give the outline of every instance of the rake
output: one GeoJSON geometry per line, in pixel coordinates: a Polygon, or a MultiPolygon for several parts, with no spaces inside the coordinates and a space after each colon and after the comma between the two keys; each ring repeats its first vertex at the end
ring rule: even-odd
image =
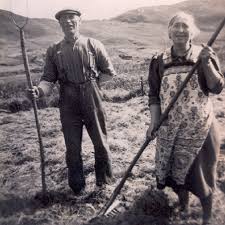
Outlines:
{"type": "MultiPolygon", "coordinates": [[[[177,100],[180,95],[187,84],[196,70],[200,63],[200,59],[198,59],[194,66],[192,68],[176,93],[168,106],[161,116],[159,121],[158,123],[153,130],[151,134],[151,137],[147,138],[134,158],[131,162],[123,177],[113,192],[108,201],[98,213],[96,217],[97,218],[102,216],[111,215],[115,215],[115,211],[116,213],[118,211],[114,209],[114,205],[113,203],[120,192],[131,172],[134,166],[138,160],[145,149],[151,141],[155,139],[156,135],[157,132],[162,124],[168,116],[168,114],[177,100]],[[111,214],[110,212],[111,209],[111,214]]],[[[212,35],[210,39],[207,44],[208,46],[212,46],[217,37],[224,26],[225,24],[225,16],[214,33],[212,35]]]]}

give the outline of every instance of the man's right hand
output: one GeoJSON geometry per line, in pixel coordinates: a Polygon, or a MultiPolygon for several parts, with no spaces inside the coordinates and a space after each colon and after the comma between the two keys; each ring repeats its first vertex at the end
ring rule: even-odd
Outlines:
{"type": "Polygon", "coordinates": [[[27,89],[27,96],[30,100],[39,98],[40,97],[40,93],[38,87],[37,86],[33,86],[33,88],[29,89],[27,89]]]}

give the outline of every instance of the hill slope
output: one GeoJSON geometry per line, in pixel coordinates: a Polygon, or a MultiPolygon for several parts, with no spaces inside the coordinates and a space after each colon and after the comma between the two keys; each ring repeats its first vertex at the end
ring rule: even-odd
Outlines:
{"type": "Polygon", "coordinates": [[[185,11],[194,15],[200,27],[205,28],[209,28],[208,26],[216,22],[224,16],[225,6],[225,0],[213,0],[215,1],[207,0],[203,0],[197,1],[191,0],[172,5],[166,6],[143,7],[138,9],[129,11],[113,19],[118,21],[132,23],[142,22],[149,23],[157,23],[155,24],[163,23],[167,24],[169,19],[175,12],[180,11],[185,11]]]}
{"type": "MultiPolygon", "coordinates": [[[[189,0],[177,4],[166,6],[165,5],[161,6],[145,7],[129,11],[116,17],[111,20],[84,21],[82,28],[85,34],[90,34],[94,36],[99,36],[99,33],[105,32],[97,27],[102,28],[102,25],[108,25],[108,33],[110,30],[110,21],[113,25],[113,21],[132,23],[147,23],[161,25],[166,28],[169,18],[176,12],[182,10],[193,14],[197,22],[201,29],[209,31],[209,30],[214,28],[215,24],[217,24],[224,15],[225,9],[225,0],[201,0],[197,1],[193,0],[189,0]],[[93,25],[96,27],[94,29],[93,25]]],[[[57,21],[50,19],[42,19],[30,18],[25,30],[28,39],[37,38],[44,36],[61,36],[61,31],[57,21]]],[[[1,40],[5,39],[10,40],[18,40],[18,32],[14,25],[10,20],[11,14],[10,12],[4,10],[0,10],[0,25],[1,40]]],[[[15,15],[16,20],[20,23],[26,19],[23,16],[15,15]]],[[[118,37],[128,30],[120,29],[120,32],[116,33],[118,37]]],[[[110,33],[113,35],[113,32],[110,33]]]]}
{"type": "MultiPolygon", "coordinates": [[[[161,51],[170,46],[167,33],[167,26],[169,19],[176,11],[183,10],[192,13],[195,17],[199,26],[202,31],[200,35],[197,39],[197,43],[205,43],[208,39],[224,15],[225,9],[225,0],[200,0],[198,1],[190,0],[169,6],[145,7],[135,10],[130,11],[110,20],[105,20],[83,21],[81,28],[81,33],[98,39],[103,42],[112,58],[114,64],[125,63],[118,55],[127,57],[131,59],[138,58],[143,60],[143,58],[151,58],[152,54],[157,51],[161,51]]],[[[62,39],[62,33],[57,21],[49,19],[36,19],[30,18],[25,30],[26,44],[29,53],[34,57],[43,58],[46,49],[49,45],[62,39]]],[[[0,10],[0,46],[2,50],[0,53],[0,65],[6,65],[6,67],[1,69],[2,72],[9,69],[9,66],[21,64],[19,40],[19,33],[10,19],[10,13],[6,11],[0,10]]],[[[225,46],[224,42],[225,38],[225,28],[219,36],[214,46],[219,55],[223,70],[225,70],[224,55],[225,46]]],[[[22,21],[26,18],[16,15],[17,21],[22,21]]]]}
{"type": "MultiPolygon", "coordinates": [[[[25,28],[25,32],[27,37],[30,38],[35,38],[43,36],[51,35],[55,35],[59,33],[60,33],[59,25],[56,21],[49,19],[37,19],[33,18],[28,20],[28,23],[25,28]]],[[[17,40],[18,38],[18,31],[11,19],[11,13],[7,11],[3,10],[0,10],[0,20],[1,25],[0,27],[1,39],[7,38],[9,41],[12,40],[17,40]]],[[[25,22],[26,18],[22,16],[14,14],[13,14],[17,23],[21,25],[25,22]]]]}

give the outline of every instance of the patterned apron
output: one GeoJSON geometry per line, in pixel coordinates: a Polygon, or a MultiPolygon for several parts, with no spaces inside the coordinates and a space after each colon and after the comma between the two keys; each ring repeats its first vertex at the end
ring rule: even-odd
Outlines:
{"type": "MultiPolygon", "coordinates": [[[[209,130],[213,118],[212,104],[208,96],[204,94],[199,85],[197,72],[195,72],[185,88],[184,89],[168,116],[168,120],[163,123],[158,132],[156,151],[156,175],[159,183],[165,185],[166,178],[169,177],[179,185],[185,184],[185,179],[193,162],[201,149],[209,130]]],[[[189,65],[182,66],[172,66],[165,70],[161,82],[160,98],[161,100],[161,110],[164,111],[177,91],[183,81],[186,77],[188,73],[193,67],[189,65]]],[[[169,49],[163,56],[164,63],[172,62],[171,52],[169,49]]]]}

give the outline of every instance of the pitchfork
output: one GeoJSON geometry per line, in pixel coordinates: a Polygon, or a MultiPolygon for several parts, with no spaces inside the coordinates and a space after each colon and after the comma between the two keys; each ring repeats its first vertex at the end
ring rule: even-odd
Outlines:
{"type": "MultiPolygon", "coordinates": [[[[39,144],[40,150],[40,156],[41,172],[42,192],[41,200],[45,201],[47,196],[46,195],[46,191],[45,172],[45,160],[43,144],[40,130],[40,126],[38,116],[37,109],[37,105],[36,98],[34,97],[32,97],[32,104],[34,112],[36,125],[38,137],[39,144]]],[[[24,66],[27,80],[29,89],[33,89],[33,85],[31,77],[30,71],[27,54],[26,51],[25,44],[24,29],[28,22],[28,17],[26,17],[26,19],[23,24],[20,25],[17,23],[13,13],[11,13],[11,19],[12,21],[19,30],[20,34],[20,40],[22,53],[24,66]]]]}

